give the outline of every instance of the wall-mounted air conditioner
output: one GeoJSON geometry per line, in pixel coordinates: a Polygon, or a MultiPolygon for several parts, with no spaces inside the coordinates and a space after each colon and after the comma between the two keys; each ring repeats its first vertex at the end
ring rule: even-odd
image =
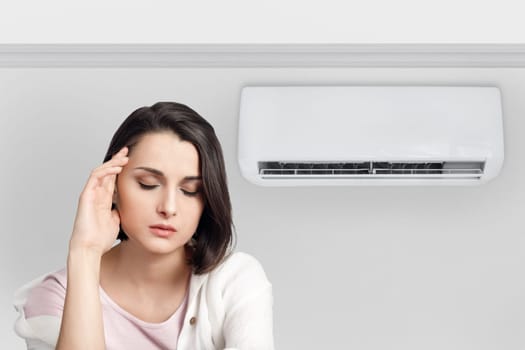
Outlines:
{"type": "Polygon", "coordinates": [[[239,122],[238,159],[242,175],[253,184],[269,186],[333,185],[462,185],[483,183],[495,177],[502,167],[504,154],[501,98],[499,89],[494,87],[406,86],[303,86],[267,87],[246,87],[242,90],[239,122]]]}

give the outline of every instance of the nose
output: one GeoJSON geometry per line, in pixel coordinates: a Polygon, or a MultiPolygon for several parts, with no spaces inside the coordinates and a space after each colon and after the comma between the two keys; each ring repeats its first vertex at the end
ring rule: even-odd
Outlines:
{"type": "Polygon", "coordinates": [[[168,217],[176,215],[177,211],[176,196],[176,191],[174,190],[166,190],[163,194],[161,199],[160,200],[157,208],[157,212],[164,217],[168,217]]]}

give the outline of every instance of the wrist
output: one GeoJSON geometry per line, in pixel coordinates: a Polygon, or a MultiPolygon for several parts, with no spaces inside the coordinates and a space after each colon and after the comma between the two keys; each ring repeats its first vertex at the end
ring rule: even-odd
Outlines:
{"type": "Polygon", "coordinates": [[[99,265],[103,254],[101,250],[97,248],[93,247],[79,246],[70,245],[68,256],[68,264],[79,262],[83,262],[89,264],[94,264],[99,265]]]}
{"type": "Polygon", "coordinates": [[[69,245],[69,252],[71,253],[85,255],[91,255],[95,256],[100,255],[101,257],[104,253],[102,248],[96,245],[84,242],[79,239],[75,239],[74,237],[70,240],[69,245]]]}

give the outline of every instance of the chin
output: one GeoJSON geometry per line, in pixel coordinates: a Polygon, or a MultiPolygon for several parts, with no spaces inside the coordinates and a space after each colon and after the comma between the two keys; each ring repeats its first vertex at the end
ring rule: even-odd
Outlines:
{"type": "Polygon", "coordinates": [[[156,241],[158,242],[149,242],[143,246],[150,252],[156,254],[170,254],[183,248],[183,244],[173,244],[173,242],[164,242],[160,241],[160,242],[156,241]]]}
{"type": "Polygon", "coordinates": [[[135,244],[148,252],[152,254],[159,254],[164,255],[173,253],[177,251],[181,248],[184,248],[184,243],[162,238],[154,237],[144,238],[139,240],[135,239],[133,240],[135,244]]]}

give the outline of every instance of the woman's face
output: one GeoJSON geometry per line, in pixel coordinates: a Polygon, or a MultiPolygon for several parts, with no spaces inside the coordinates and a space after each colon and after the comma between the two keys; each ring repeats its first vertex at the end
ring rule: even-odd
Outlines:
{"type": "Polygon", "coordinates": [[[117,178],[115,200],[120,216],[122,228],[129,238],[130,242],[138,244],[150,252],[163,254],[173,252],[188,242],[196,231],[204,206],[204,202],[201,191],[202,186],[198,153],[194,145],[186,141],[182,141],[177,135],[169,131],[144,134],[131,150],[128,163],[117,178]],[[165,225],[173,227],[175,231],[159,229],[151,226],[165,225]]]}

